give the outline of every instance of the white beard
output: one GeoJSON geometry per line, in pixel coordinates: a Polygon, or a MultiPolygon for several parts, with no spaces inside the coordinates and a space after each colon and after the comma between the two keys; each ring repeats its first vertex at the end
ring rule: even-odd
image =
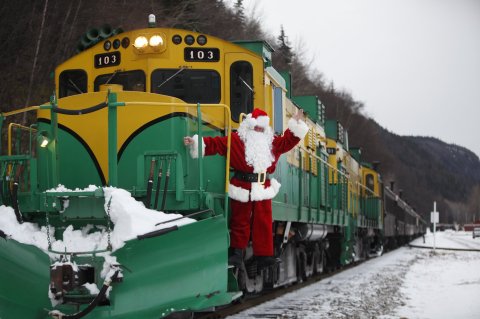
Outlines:
{"type": "Polygon", "coordinates": [[[244,143],[245,147],[245,159],[248,165],[254,168],[254,173],[260,173],[265,172],[268,167],[270,167],[275,158],[272,153],[273,131],[269,126],[265,128],[264,132],[257,132],[252,129],[250,129],[242,122],[238,130],[239,136],[244,143]]]}

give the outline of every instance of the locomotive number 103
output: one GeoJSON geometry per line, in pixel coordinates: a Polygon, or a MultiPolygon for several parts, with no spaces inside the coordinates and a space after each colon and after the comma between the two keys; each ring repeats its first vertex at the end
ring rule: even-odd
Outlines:
{"type": "Polygon", "coordinates": [[[190,62],[218,62],[220,57],[219,49],[213,48],[185,48],[184,55],[184,60],[190,62]]]}
{"type": "Polygon", "coordinates": [[[94,56],[94,64],[95,68],[100,68],[119,65],[120,63],[120,52],[112,52],[110,53],[98,54],[94,56]]]}

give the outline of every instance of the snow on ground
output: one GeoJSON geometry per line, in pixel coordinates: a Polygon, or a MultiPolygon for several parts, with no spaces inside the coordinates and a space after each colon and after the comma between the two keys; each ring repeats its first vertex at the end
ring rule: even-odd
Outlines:
{"type": "MultiPolygon", "coordinates": [[[[480,252],[436,250],[435,254],[431,249],[401,247],[378,258],[372,259],[360,265],[307,287],[228,318],[233,319],[258,318],[299,319],[327,318],[384,319],[404,318],[413,319],[438,319],[447,318],[476,319],[480,318],[480,252]]],[[[455,248],[480,249],[480,238],[472,239],[471,232],[459,232],[448,231],[436,233],[436,247],[455,248]]],[[[422,238],[414,240],[412,244],[426,246],[433,243],[433,234],[427,233],[424,244],[422,238]]]]}

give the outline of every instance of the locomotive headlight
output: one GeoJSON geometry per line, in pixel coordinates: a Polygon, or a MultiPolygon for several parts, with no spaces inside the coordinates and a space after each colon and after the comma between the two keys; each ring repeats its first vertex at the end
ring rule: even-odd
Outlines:
{"type": "Polygon", "coordinates": [[[144,36],[140,36],[136,38],[133,45],[134,45],[135,48],[140,49],[144,48],[148,45],[148,41],[146,37],[144,36]]]}
{"type": "Polygon", "coordinates": [[[44,148],[48,145],[49,141],[46,137],[42,137],[41,140],[40,146],[43,148],[44,148]]]}
{"type": "Polygon", "coordinates": [[[151,47],[155,47],[162,46],[164,42],[163,38],[159,35],[152,35],[154,36],[150,37],[149,44],[151,47]]]}
{"type": "Polygon", "coordinates": [[[45,148],[50,142],[49,138],[47,137],[47,133],[44,131],[41,131],[37,137],[38,143],[39,143],[41,148],[45,148]]]}

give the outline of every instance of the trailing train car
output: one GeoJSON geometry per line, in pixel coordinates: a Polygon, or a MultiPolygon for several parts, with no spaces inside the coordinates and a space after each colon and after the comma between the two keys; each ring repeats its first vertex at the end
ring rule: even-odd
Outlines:
{"type": "MultiPolygon", "coordinates": [[[[151,20],[149,28],[124,32],[106,27],[90,30],[81,41],[78,53],[55,69],[55,94],[49,103],[1,114],[0,130],[6,118],[16,114],[36,111],[36,121],[29,126],[9,123],[7,154],[0,157],[0,234],[4,239],[0,240],[0,318],[90,317],[95,318],[157,318],[177,314],[208,311],[230,303],[243,295],[300,281],[316,273],[348,264],[382,251],[384,226],[383,186],[379,173],[361,161],[359,149],[349,149],[348,135],[339,122],[325,119],[325,107],[316,96],[291,96],[291,75],[274,69],[271,56],[273,49],[264,41],[228,42],[215,37],[185,30],[158,28],[151,20]],[[229,136],[242,120],[241,113],[250,113],[254,106],[263,109],[271,117],[273,130],[281,135],[289,119],[300,107],[308,113],[309,132],[300,144],[280,159],[274,176],[283,186],[272,202],[274,224],[272,228],[276,256],[283,262],[263,269],[258,268],[250,246],[240,269],[228,265],[229,229],[229,201],[230,153],[225,157],[192,158],[182,143],[184,135],[229,136]]],[[[410,236],[411,219],[397,219],[406,225],[400,236],[410,236]]]]}
{"type": "Polygon", "coordinates": [[[401,198],[401,191],[399,195],[393,192],[394,184],[392,181],[390,187],[384,187],[384,201],[385,209],[384,213],[385,217],[384,241],[385,247],[389,250],[400,246],[407,243],[415,238],[425,234],[427,225],[426,221],[407,203],[401,198]]]}

